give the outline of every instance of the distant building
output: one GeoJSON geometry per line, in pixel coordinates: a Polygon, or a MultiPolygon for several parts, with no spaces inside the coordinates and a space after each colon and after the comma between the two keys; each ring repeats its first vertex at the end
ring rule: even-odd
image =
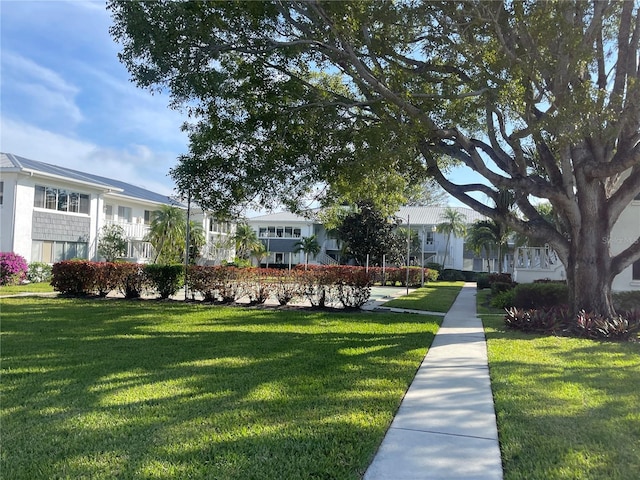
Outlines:
{"type": "MultiPolygon", "coordinates": [[[[337,264],[340,260],[340,242],[331,236],[312,212],[309,218],[286,212],[281,212],[249,218],[248,223],[254,230],[269,252],[269,256],[262,261],[262,265],[276,266],[285,266],[305,263],[304,254],[295,252],[296,243],[305,237],[316,236],[321,249],[319,254],[309,259],[309,263],[322,264],[337,264]]],[[[435,232],[436,225],[443,222],[443,215],[446,207],[401,207],[396,216],[402,220],[403,227],[407,227],[416,232],[420,238],[421,252],[409,261],[414,265],[421,265],[423,257],[425,263],[433,262],[442,264],[445,259],[445,251],[447,244],[446,235],[435,232]]],[[[474,259],[472,254],[464,250],[464,239],[452,235],[446,260],[445,268],[464,270],[482,269],[481,259],[474,259]]],[[[453,207],[466,217],[468,225],[486,218],[469,208],[463,207],[453,207]]]]}

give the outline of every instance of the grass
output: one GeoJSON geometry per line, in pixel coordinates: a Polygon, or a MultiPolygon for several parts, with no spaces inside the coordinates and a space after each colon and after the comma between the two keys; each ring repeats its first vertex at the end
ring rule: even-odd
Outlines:
{"type": "Polygon", "coordinates": [[[426,284],[426,286],[415,290],[408,295],[386,302],[383,306],[388,307],[418,310],[447,313],[465,282],[434,282],[426,284]]]}
{"type": "Polygon", "coordinates": [[[640,468],[640,344],[600,342],[573,338],[531,335],[505,329],[502,315],[482,305],[484,290],[478,294],[478,309],[485,324],[491,377],[497,417],[505,480],[528,479],[608,479],[637,479],[640,468]]]}
{"type": "Polygon", "coordinates": [[[80,300],[27,297],[2,299],[2,381],[0,385],[2,426],[1,472],[11,472],[11,479],[89,478],[96,479],[118,478],[297,479],[359,479],[372,459],[439,325],[440,318],[414,315],[229,308],[172,302],[107,300],[80,300]]]}
{"type": "Polygon", "coordinates": [[[0,295],[9,295],[23,293],[41,293],[54,292],[53,288],[49,282],[43,282],[39,283],[34,283],[15,285],[10,285],[0,286],[0,295]]]}

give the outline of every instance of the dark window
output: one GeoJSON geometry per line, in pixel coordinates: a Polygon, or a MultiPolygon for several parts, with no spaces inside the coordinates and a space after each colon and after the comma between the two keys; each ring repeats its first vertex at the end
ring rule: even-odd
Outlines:
{"type": "Polygon", "coordinates": [[[640,260],[637,261],[633,263],[632,272],[632,279],[635,280],[640,280],[640,260]]]}

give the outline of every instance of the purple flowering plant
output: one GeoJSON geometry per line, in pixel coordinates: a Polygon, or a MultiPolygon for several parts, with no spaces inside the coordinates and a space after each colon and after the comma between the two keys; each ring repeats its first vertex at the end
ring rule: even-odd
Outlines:
{"type": "Polygon", "coordinates": [[[28,265],[24,257],[21,256],[12,252],[0,252],[0,285],[10,285],[19,283],[25,279],[28,269],[28,265]]]}

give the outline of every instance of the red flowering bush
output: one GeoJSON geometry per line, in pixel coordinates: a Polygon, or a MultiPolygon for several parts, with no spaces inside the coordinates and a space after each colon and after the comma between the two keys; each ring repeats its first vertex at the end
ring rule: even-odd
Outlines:
{"type": "Polygon", "coordinates": [[[12,252],[2,252],[0,255],[0,285],[10,285],[19,283],[25,279],[28,269],[28,265],[25,259],[21,256],[12,252]]]}

